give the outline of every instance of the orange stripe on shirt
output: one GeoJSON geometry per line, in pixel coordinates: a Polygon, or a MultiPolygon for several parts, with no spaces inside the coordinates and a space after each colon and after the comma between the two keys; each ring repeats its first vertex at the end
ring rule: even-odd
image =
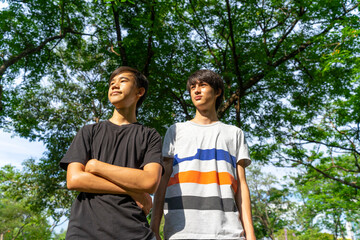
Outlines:
{"type": "Polygon", "coordinates": [[[232,175],[226,172],[218,172],[214,171],[208,172],[190,171],[187,171],[185,172],[181,172],[174,175],[174,177],[169,178],[168,186],[181,183],[187,183],[208,184],[216,183],[219,185],[231,185],[235,193],[237,190],[237,182],[232,175]]]}

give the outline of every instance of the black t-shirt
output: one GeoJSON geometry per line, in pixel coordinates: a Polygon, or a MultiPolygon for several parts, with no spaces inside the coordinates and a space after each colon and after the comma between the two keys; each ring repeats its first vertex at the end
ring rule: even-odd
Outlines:
{"type": "MultiPolygon", "coordinates": [[[[161,138],[156,130],[146,127],[138,123],[123,125],[119,126],[108,121],[98,123],[84,126],[76,135],[70,147],[60,163],[61,167],[66,170],[69,163],[75,162],[79,162],[85,165],[87,161],[93,158],[104,162],[119,166],[141,169],[148,163],[156,162],[162,165],[161,148],[161,138]]],[[[72,205],[66,239],[110,239],[151,239],[153,235],[148,223],[145,215],[141,209],[131,197],[127,195],[105,194],[97,194],[81,192],[72,205]]]]}

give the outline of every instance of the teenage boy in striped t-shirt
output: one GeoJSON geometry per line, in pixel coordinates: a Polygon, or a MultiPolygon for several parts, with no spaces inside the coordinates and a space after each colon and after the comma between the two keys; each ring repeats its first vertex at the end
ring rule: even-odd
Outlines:
{"type": "Polygon", "coordinates": [[[168,130],[164,139],[163,150],[165,173],[162,178],[154,199],[153,212],[151,227],[159,240],[159,227],[164,209],[165,219],[164,233],[165,239],[245,239],[250,240],[255,239],[251,213],[250,195],[245,175],[245,169],[251,162],[247,145],[242,130],[237,127],[225,124],[218,120],[216,111],[221,104],[224,90],[223,82],[220,76],[211,70],[199,70],[190,76],[187,83],[187,88],[190,93],[192,101],[196,109],[196,115],[192,120],[172,125],[168,130]]]}

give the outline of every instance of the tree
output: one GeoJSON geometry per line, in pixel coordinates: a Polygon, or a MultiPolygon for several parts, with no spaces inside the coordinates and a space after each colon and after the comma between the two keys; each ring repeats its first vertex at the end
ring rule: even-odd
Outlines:
{"type": "Polygon", "coordinates": [[[314,170],[319,174],[353,188],[359,189],[359,179],[355,177],[360,171],[358,164],[359,152],[359,103],[359,38],[359,1],[353,0],[332,1],[328,0],[311,1],[307,0],[221,1],[186,0],[172,1],[139,0],[135,1],[88,1],[78,0],[47,2],[43,0],[27,1],[16,1],[8,0],[8,7],[1,9],[0,38],[1,64],[0,77],[2,109],[0,113],[0,127],[29,139],[43,141],[48,150],[33,169],[36,169],[44,203],[58,201],[58,206],[68,207],[71,201],[64,189],[65,173],[59,170],[58,163],[68,147],[74,135],[83,124],[106,119],[110,111],[106,98],[107,80],[111,72],[119,65],[129,65],[142,71],[150,80],[150,90],[148,98],[139,112],[139,121],[156,128],[162,135],[173,121],[189,120],[194,112],[185,89],[185,80],[190,73],[201,68],[212,68],[224,78],[226,88],[224,102],[218,113],[222,121],[240,126],[245,132],[251,146],[254,161],[314,170]],[[344,165],[334,161],[335,157],[353,159],[344,165]],[[324,145],[329,150],[325,155],[315,150],[324,145]],[[343,150],[339,155],[332,155],[333,150],[343,150]],[[308,150],[309,143],[315,151],[308,150]]]}
{"type": "Polygon", "coordinates": [[[333,235],[326,233],[322,233],[317,229],[310,229],[305,232],[301,232],[297,233],[297,232],[293,230],[288,230],[282,229],[276,233],[276,238],[279,240],[286,240],[284,239],[293,240],[306,240],[310,239],[323,240],[332,240],[334,239],[333,235]],[[287,236],[287,238],[285,238],[285,233],[287,236]]]}
{"type": "Polygon", "coordinates": [[[250,166],[247,172],[248,183],[251,195],[252,212],[253,216],[254,226],[257,238],[260,239],[264,237],[268,237],[275,240],[275,233],[284,228],[285,227],[291,227],[295,225],[294,215],[295,216],[296,203],[290,200],[291,194],[288,188],[284,185],[280,185],[279,180],[274,175],[267,173],[263,173],[260,167],[256,166],[250,166]]]}
{"type": "Polygon", "coordinates": [[[304,233],[300,235],[299,235],[298,239],[301,240],[313,239],[324,240],[332,240],[334,239],[333,235],[332,235],[328,233],[322,233],[317,229],[309,229],[304,233]]]}
{"type": "Polygon", "coordinates": [[[32,194],[21,179],[22,178],[21,173],[10,166],[5,166],[0,171],[0,178],[1,182],[0,189],[2,190],[0,196],[0,234],[4,240],[11,239],[50,239],[52,232],[51,227],[48,223],[46,216],[43,211],[39,211],[33,208],[31,202],[32,201],[31,196],[32,194]],[[14,184],[18,190],[18,191],[14,188],[14,184]]]}
{"type": "MultiPolygon", "coordinates": [[[[345,239],[346,232],[345,225],[347,221],[357,223],[360,218],[359,204],[359,194],[358,190],[333,180],[317,174],[316,170],[312,170],[298,175],[295,179],[295,186],[300,195],[299,198],[302,199],[304,211],[308,213],[312,213],[306,216],[305,217],[307,224],[300,226],[303,232],[316,228],[321,229],[326,229],[332,233],[335,238],[341,237],[345,239]]],[[[351,229],[355,232],[357,229],[351,229]]]]}
{"type": "Polygon", "coordinates": [[[55,234],[54,237],[55,240],[65,240],[66,235],[66,231],[63,231],[58,234],[55,234]]]}
{"type": "Polygon", "coordinates": [[[360,184],[358,176],[360,172],[359,157],[360,159],[360,118],[357,110],[360,102],[359,86],[356,80],[354,82],[354,89],[348,92],[345,100],[341,99],[336,100],[330,104],[326,104],[325,113],[312,123],[296,128],[291,129],[288,134],[284,134],[280,141],[282,141],[284,146],[289,146],[283,150],[278,151],[277,155],[278,159],[289,162],[294,166],[302,165],[310,172],[314,171],[318,174],[337,182],[356,189],[360,189],[360,184]]]}

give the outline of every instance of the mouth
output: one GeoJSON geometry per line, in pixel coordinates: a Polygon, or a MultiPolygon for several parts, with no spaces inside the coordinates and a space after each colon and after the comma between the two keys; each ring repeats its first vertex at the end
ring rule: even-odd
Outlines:
{"type": "Polygon", "coordinates": [[[199,100],[203,97],[199,96],[194,97],[195,100],[199,100]]]}
{"type": "Polygon", "coordinates": [[[111,96],[116,95],[118,95],[122,93],[119,91],[115,91],[110,94],[111,96]]]}

